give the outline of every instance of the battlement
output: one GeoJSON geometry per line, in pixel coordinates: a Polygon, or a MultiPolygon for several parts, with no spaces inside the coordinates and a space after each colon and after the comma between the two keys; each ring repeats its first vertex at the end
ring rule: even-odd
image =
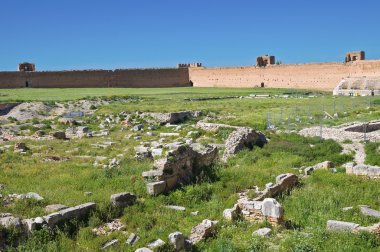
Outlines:
{"type": "Polygon", "coordinates": [[[257,57],[256,62],[256,66],[260,67],[264,67],[268,65],[274,65],[275,63],[275,56],[274,56],[264,55],[266,56],[261,56],[257,57]]]}
{"type": "Polygon", "coordinates": [[[32,72],[36,70],[35,65],[36,64],[25,62],[21,63],[19,63],[18,66],[18,71],[23,72],[32,72]]]}
{"type": "Polygon", "coordinates": [[[365,60],[365,52],[363,51],[360,51],[356,52],[350,52],[346,53],[345,61],[346,63],[349,62],[360,60],[365,60]]]}
{"type": "Polygon", "coordinates": [[[202,67],[202,63],[179,63],[178,65],[177,63],[177,68],[193,68],[202,67]]]}

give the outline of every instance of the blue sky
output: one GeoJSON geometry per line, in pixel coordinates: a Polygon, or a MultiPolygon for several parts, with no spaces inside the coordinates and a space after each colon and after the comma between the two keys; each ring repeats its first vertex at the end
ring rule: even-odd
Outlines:
{"type": "Polygon", "coordinates": [[[206,66],[234,66],[255,64],[255,56],[267,54],[273,55],[284,63],[343,61],[346,51],[365,50],[367,59],[380,59],[380,0],[374,0],[328,0],[309,1],[305,0],[269,0],[265,1],[247,0],[224,1],[204,0],[134,0],[74,0],[57,1],[53,0],[0,0],[0,70],[15,70],[19,62],[26,61],[35,62],[38,70],[73,69],[106,69],[140,67],[173,67],[180,62],[201,62],[206,66]]]}

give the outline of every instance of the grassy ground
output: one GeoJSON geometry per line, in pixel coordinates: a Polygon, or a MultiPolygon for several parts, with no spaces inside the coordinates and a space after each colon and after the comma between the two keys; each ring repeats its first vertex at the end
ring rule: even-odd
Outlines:
{"type": "MultiPolygon", "coordinates": [[[[252,232],[268,223],[249,223],[245,221],[227,222],[222,220],[222,211],[233,206],[237,199],[236,193],[255,184],[263,188],[267,182],[274,182],[277,175],[288,172],[298,173],[299,168],[330,159],[338,166],[353,159],[348,155],[340,155],[341,147],[333,141],[302,137],[295,134],[276,134],[265,132],[270,141],[264,148],[242,151],[226,164],[219,163],[215,167],[216,178],[200,177],[197,184],[183,187],[166,195],[152,197],[147,195],[141,173],[151,168],[153,161],[135,161],[133,148],[141,142],[125,136],[134,133],[129,130],[122,130],[120,125],[111,129],[110,136],[61,141],[25,141],[31,150],[25,155],[14,153],[12,149],[5,149],[0,155],[0,183],[7,186],[0,194],[36,192],[45,198],[43,202],[20,201],[10,206],[0,205],[0,212],[10,212],[19,217],[34,217],[44,215],[44,205],[59,203],[71,206],[87,202],[97,202],[98,209],[87,223],[74,223],[54,233],[43,231],[36,232],[26,243],[8,250],[33,251],[96,251],[107,241],[117,237],[122,242],[117,251],[133,251],[158,238],[167,241],[168,234],[178,230],[189,236],[191,228],[206,218],[220,220],[217,236],[197,245],[193,251],[379,251],[380,243],[376,237],[366,234],[340,234],[326,231],[326,220],[333,219],[356,222],[362,225],[370,225],[379,221],[360,214],[357,205],[365,204],[380,210],[380,182],[346,175],[341,167],[336,174],[325,171],[317,171],[289,195],[284,195],[278,199],[285,209],[286,228],[275,228],[270,238],[260,239],[252,236],[252,232]],[[123,243],[129,236],[119,231],[107,237],[93,235],[92,229],[119,215],[128,233],[135,232],[142,239],[132,248],[123,243]],[[125,191],[135,192],[139,199],[137,204],[124,210],[121,215],[109,207],[109,195],[125,191]],[[122,153],[121,164],[118,168],[106,169],[92,166],[96,156],[116,157],[122,153]],[[67,162],[43,162],[42,158],[47,156],[69,157],[67,162]],[[163,207],[169,204],[185,206],[186,212],[177,212],[163,207]],[[113,140],[112,145],[104,150],[90,145],[113,140]],[[343,212],[340,208],[354,206],[353,211],[343,212]],[[198,216],[190,215],[194,211],[199,211],[198,216]],[[93,192],[89,196],[84,192],[93,192]]],[[[235,99],[196,101],[187,101],[183,98],[207,96],[246,95],[258,91],[253,89],[201,89],[186,88],[153,90],[135,89],[88,89],[46,90],[28,89],[31,93],[20,90],[0,90],[2,101],[21,100],[32,100],[77,99],[90,95],[132,95],[144,98],[130,103],[116,102],[98,109],[95,115],[85,118],[85,124],[96,130],[99,123],[95,117],[122,112],[152,111],[202,110],[215,117],[212,121],[257,128],[264,131],[266,125],[266,116],[269,111],[274,113],[281,107],[287,108],[315,106],[334,101],[331,96],[312,98],[235,99]]],[[[354,109],[346,108],[347,114],[325,123],[336,124],[364,118],[368,120],[379,118],[379,107],[354,109]]],[[[229,133],[221,130],[215,134],[201,131],[200,141],[221,143],[229,133]]],[[[195,121],[188,121],[180,133],[185,136],[195,121]]],[[[159,137],[143,135],[143,142],[158,140],[159,137]]],[[[171,130],[162,126],[155,129],[156,133],[171,130]]],[[[258,90],[278,94],[284,90],[258,90]]],[[[345,104],[352,104],[351,98],[341,98],[345,104]]],[[[1,146],[14,144],[10,142],[1,146]]]]}

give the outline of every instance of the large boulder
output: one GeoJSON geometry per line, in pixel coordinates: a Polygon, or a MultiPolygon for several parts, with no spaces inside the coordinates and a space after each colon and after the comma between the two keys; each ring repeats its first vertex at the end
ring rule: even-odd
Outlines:
{"type": "Polygon", "coordinates": [[[255,145],[261,146],[265,144],[267,142],[265,136],[261,133],[259,133],[249,128],[241,127],[239,128],[238,128],[230,134],[226,141],[224,154],[223,155],[223,159],[226,160],[230,157],[242,150],[248,148],[248,149],[252,149],[255,145]]]}

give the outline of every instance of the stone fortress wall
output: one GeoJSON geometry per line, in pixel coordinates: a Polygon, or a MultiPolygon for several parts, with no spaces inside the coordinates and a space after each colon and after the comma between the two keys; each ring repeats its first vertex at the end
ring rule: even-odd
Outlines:
{"type": "MultiPolygon", "coordinates": [[[[276,64],[274,56],[261,56],[257,58],[257,66],[229,67],[215,67],[209,68],[203,67],[201,63],[187,64],[178,64],[176,68],[138,69],[92,70],[58,71],[35,71],[35,64],[23,62],[19,66],[19,71],[0,72],[0,88],[21,88],[25,87],[42,88],[103,87],[157,87],[183,87],[187,86],[204,87],[257,87],[280,88],[297,88],[332,91],[343,80],[351,78],[363,78],[363,82],[367,78],[380,79],[380,60],[365,60],[364,51],[347,53],[344,63],[318,63],[296,64],[276,64]]],[[[378,87],[380,83],[374,85],[378,87]]]]}
{"type": "Polygon", "coordinates": [[[84,88],[111,87],[142,87],[146,88],[155,87],[181,87],[190,86],[188,68],[159,68],[157,69],[127,69],[105,70],[89,70],[67,71],[38,71],[0,72],[0,88],[21,88],[25,87],[40,88],[71,88],[80,87],[84,88]]]}
{"type": "Polygon", "coordinates": [[[343,79],[351,77],[380,77],[380,60],[359,60],[354,62],[342,63],[322,63],[270,65],[263,67],[250,66],[242,67],[227,67],[205,68],[189,68],[190,79],[194,86],[199,87],[257,87],[280,88],[295,88],[310,89],[332,91],[343,79]]]}

